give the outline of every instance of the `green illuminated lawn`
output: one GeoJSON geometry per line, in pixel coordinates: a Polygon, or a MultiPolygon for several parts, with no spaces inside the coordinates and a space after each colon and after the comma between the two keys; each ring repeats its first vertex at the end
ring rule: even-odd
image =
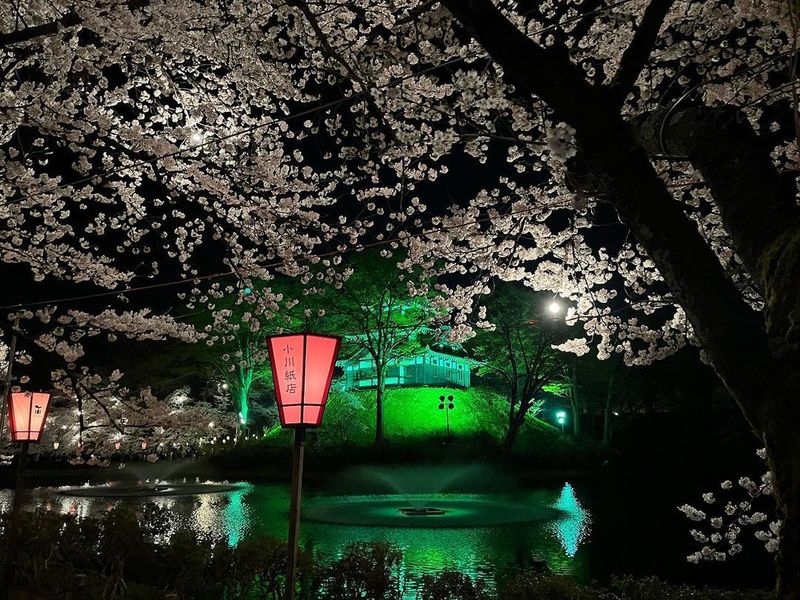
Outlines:
{"type": "MultiPolygon", "coordinates": [[[[384,424],[386,437],[397,441],[446,436],[445,411],[438,408],[440,395],[454,397],[454,409],[450,410],[450,427],[452,437],[491,437],[498,441],[505,435],[508,405],[504,398],[490,391],[475,387],[468,389],[429,387],[391,388],[386,390],[384,401],[384,424]]],[[[375,393],[373,389],[355,392],[335,392],[331,394],[325,416],[326,423],[336,423],[349,441],[366,443],[374,440],[375,412],[375,393]],[[348,408],[354,404],[361,406],[356,409],[348,408]]],[[[538,419],[530,418],[525,432],[548,436],[556,436],[556,429],[538,419]]]]}

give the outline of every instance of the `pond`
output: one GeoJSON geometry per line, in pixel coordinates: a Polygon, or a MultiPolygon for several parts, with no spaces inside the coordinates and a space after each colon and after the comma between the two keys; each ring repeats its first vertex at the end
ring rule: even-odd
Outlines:
{"type": "MultiPolygon", "coordinates": [[[[300,545],[323,556],[336,557],[347,544],[358,541],[387,541],[403,550],[403,574],[413,579],[423,573],[449,568],[491,581],[505,572],[546,562],[550,569],[585,582],[606,580],[612,574],[656,575],[680,582],[768,586],[772,576],[768,557],[755,554],[738,565],[687,566],[685,556],[692,548],[688,533],[689,528],[664,492],[608,479],[558,479],[521,486],[490,467],[364,467],[346,470],[332,479],[335,483],[307,485],[304,491],[300,545]]],[[[121,504],[134,505],[150,501],[168,509],[173,517],[170,530],[162,532],[165,538],[181,525],[187,525],[206,538],[233,545],[250,536],[286,537],[289,486],[283,483],[235,483],[228,487],[212,487],[200,494],[191,480],[182,496],[180,483],[174,488],[165,485],[156,496],[117,494],[112,498],[102,486],[76,489],[38,488],[29,497],[28,506],[86,517],[121,504]]],[[[10,492],[0,499],[7,509],[10,492]]]]}

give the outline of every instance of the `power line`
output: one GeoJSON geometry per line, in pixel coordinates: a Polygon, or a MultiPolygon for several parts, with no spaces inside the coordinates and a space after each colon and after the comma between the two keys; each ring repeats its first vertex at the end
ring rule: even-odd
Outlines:
{"type": "MultiPolygon", "coordinates": [[[[484,53],[475,53],[462,57],[457,57],[446,61],[394,79],[382,85],[373,87],[351,95],[342,97],[283,117],[277,118],[221,136],[216,136],[197,144],[189,145],[167,153],[142,160],[97,174],[89,175],[66,183],[62,183],[48,190],[17,196],[6,201],[8,205],[50,193],[57,190],[98,180],[103,180],[114,174],[154,163],[222,142],[283,122],[287,122],[336,107],[344,103],[364,97],[371,91],[391,88],[402,82],[469,59],[478,58],[484,53]]],[[[549,25],[528,34],[533,36],[542,34],[570,23],[611,10],[622,5],[632,2],[634,0],[619,0],[618,2],[576,15],[554,24],[549,25]]]]}
{"type": "MultiPolygon", "coordinates": [[[[355,94],[327,102],[321,105],[255,125],[226,135],[211,138],[206,141],[147,159],[145,159],[98,174],[91,175],[66,183],[61,184],[49,190],[18,196],[7,201],[7,204],[16,203],[61,189],[97,180],[101,181],[114,174],[141,166],[147,165],[237,137],[282,122],[286,122],[333,108],[342,104],[365,96],[372,90],[392,87],[406,80],[417,77],[471,58],[477,58],[484,53],[477,53],[466,56],[454,58],[393,80],[381,86],[363,90],[355,94]]],[[[40,301],[0,306],[2,310],[20,309],[64,302],[76,301],[123,295],[138,291],[157,289],[217,279],[237,274],[231,271],[183,278],[176,280],[133,287],[127,289],[51,299],[40,301]]],[[[534,207],[476,220],[452,226],[447,226],[431,231],[424,231],[361,245],[348,251],[358,251],[391,243],[401,242],[407,239],[463,227],[532,211],[534,207]]],[[[610,10],[634,0],[621,0],[615,3],[586,12],[534,31],[529,35],[540,35],[569,23],[610,10]]],[[[345,252],[334,251],[310,256],[304,260],[341,255],[345,252]]],[[[286,261],[266,264],[262,268],[272,268],[286,266],[286,261]]]]}
{"type": "MultiPolygon", "coordinates": [[[[93,299],[105,297],[125,295],[134,292],[156,289],[206,281],[232,276],[240,277],[235,271],[231,270],[204,275],[187,277],[169,281],[132,287],[121,290],[110,290],[96,293],[0,306],[0,310],[13,310],[66,302],[93,299]]],[[[400,243],[405,240],[479,224],[530,212],[539,207],[530,207],[493,216],[489,216],[453,225],[440,227],[436,229],[423,230],[415,233],[407,233],[395,237],[359,245],[342,251],[337,250],[318,254],[308,255],[298,258],[296,262],[305,262],[317,259],[339,256],[347,253],[358,252],[368,249],[394,243],[400,243]]],[[[286,260],[262,265],[266,269],[290,265],[286,260]]]]}

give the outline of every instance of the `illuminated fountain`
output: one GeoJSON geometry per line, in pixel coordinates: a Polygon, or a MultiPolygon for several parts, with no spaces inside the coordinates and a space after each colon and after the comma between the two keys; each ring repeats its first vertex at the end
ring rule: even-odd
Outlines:
{"type": "Polygon", "coordinates": [[[302,518],[315,522],[342,525],[408,528],[476,528],[536,522],[559,522],[568,517],[568,513],[559,506],[533,502],[523,494],[515,494],[513,481],[493,467],[482,465],[442,465],[444,466],[382,467],[361,467],[350,469],[337,476],[331,493],[310,499],[302,518]]]}
{"type": "Polygon", "coordinates": [[[55,490],[58,495],[73,497],[122,498],[184,496],[230,492],[238,490],[245,484],[233,484],[225,482],[198,481],[187,483],[184,477],[182,481],[176,482],[157,479],[153,480],[140,480],[132,482],[109,482],[105,484],[93,485],[86,484],[82,486],[70,487],[60,487],[55,490]]]}

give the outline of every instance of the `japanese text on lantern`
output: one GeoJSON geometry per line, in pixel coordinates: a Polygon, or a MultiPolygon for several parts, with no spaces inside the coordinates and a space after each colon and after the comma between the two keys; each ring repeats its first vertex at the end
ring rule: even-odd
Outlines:
{"type": "Polygon", "coordinates": [[[291,344],[287,343],[282,346],[283,366],[283,378],[284,394],[288,395],[287,400],[290,401],[286,403],[300,402],[300,399],[296,396],[299,392],[298,388],[296,372],[296,364],[295,347],[291,344]]]}

